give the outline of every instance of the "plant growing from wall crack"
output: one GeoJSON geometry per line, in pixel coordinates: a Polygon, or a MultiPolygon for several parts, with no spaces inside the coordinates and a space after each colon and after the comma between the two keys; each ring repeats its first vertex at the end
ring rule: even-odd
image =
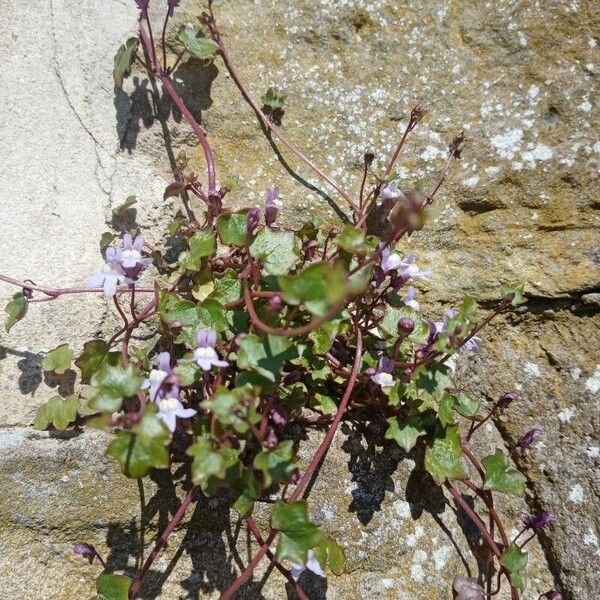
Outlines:
{"type": "MultiPolygon", "coordinates": [[[[488,567],[481,579],[457,576],[452,583],[457,599],[490,598],[507,585],[514,600],[526,589],[527,542],[555,517],[554,513],[521,514],[522,530],[511,540],[495,508],[496,494],[524,495],[525,477],[511,464],[511,453],[525,450],[542,432],[532,429],[509,452],[502,448],[480,459],[473,450],[472,441],[489,419],[507,410],[517,395],[508,391],[487,410],[455,387],[447,360],[462,349],[476,351],[481,330],[499,314],[525,302],[522,285],[500,289],[497,307],[485,315],[470,296],[446,312],[441,322],[423,316],[413,283],[428,278],[413,255],[404,255],[398,248],[407,236],[423,228],[429,209],[465,141],[461,132],[452,139],[442,171],[427,191],[399,190],[395,168],[407,139],[426,113],[422,105],[415,106],[397,146],[381,172],[374,169],[374,151],[363,155],[363,178],[357,194],[344,189],[290,141],[281,127],[286,96],[270,87],[258,101],[246,87],[221,34],[210,0],[199,19],[199,27],[183,26],[176,36],[181,48],[175,59],[169,59],[165,40],[168,27],[180,0],[167,0],[160,36],[152,33],[148,0],[135,0],[140,12],[139,33],[120,46],[114,61],[114,82],[120,87],[136,60],[163,88],[196,135],[207,166],[203,180],[189,171],[184,153],[179,155],[174,181],[166,187],[164,198],[190,193],[203,206],[203,218],[178,217],[170,227],[187,245],[174,262],[147,244],[141,232],[124,232],[120,240],[106,234],[100,242],[105,264],[83,287],[53,288],[4,276],[0,279],[21,289],[6,306],[6,331],[23,319],[32,304],[71,294],[103,293],[114,306],[123,324],[109,340],[90,339],[74,362],[91,394],[52,398],[39,409],[34,425],[39,429],[91,426],[111,433],[107,454],[119,463],[125,476],[141,480],[153,469],[177,469],[186,495],[133,578],[114,573],[92,545],[80,542],[73,549],[92,564],[96,558],[104,569],[95,581],[99,599],[124,600],[138,595],[155,560],[189,508],[201,496],[221,495],[245,522],[259,549],[220,596],[225,600],[233,597],[263,559],[270,561],[303,600],[308,597],[297,578],[305,568],[318,575],[341,574],[345,569],[344,543],[310,520],[308,489],[343,419],[365,418],[365,407],[380,412],[388,421],[386,436],[404,450],[421,452],[424,468],[478,529],[489,551],[488,567]],[[319,177],[345,203],[347,221],[327,230],[308,223],[292,229],[279,221],[285,208],[277,186],[266,187],[264,211],[254,207],[233,211],[227,205],[230,187],[219,177],[211,142],[177,91],[173,76],[185,55],[204,61],[221,61],[265,131],[319,177]],[[286,426],[296,423],[325,432],[311,459],[300,467],[292,439],[286,439],[286,426]],[[143,325],[155,330],[155,345],[149,351],[132,345],[133,334],[143,325]],[[253,518],[256,504],[271,506],[270,528],[261,532],[253,518]],[[139,277],[154,263],[160,272],[152,286],[140,286],[139,277]],[[463,494],[472,493],[480,503],[474,509],[463,494]]],[[[61,375],[72,366],[74,354],[66,343],[45,354],[42,369],[61,375]]],[[[560,598],[559,591],[550,591],[545,597],[560,598]]]]}

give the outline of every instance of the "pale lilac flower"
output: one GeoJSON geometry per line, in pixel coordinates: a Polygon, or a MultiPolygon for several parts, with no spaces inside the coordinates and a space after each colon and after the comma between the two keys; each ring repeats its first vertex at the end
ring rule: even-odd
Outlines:
{"type": "Polygon", "coordinates": [[[519,511],[518,514],[526,529],[531,529],[535,532],[537,532],[556,519],[556,513],[553,511],[545,511],[536,516],[531,515],[525,511],[519,511]]]}
{"type": "Polygon", "coordinates": [[[374,375],[371,376],[371,380],[382,388],[393,387],[396,383],[393,377],[392,373],[395,367],[394,361],[386,357],[380,357],[377,369],[374,375]]]}
{"type": "Polygon", "coordinates": [[[247,218],[247,232],[250,234],[254,232],[258,225],[260,221],[260,212],[258,208],[254,207],[248,211],[247,218]]]}
{"type": "Polygon", "coordinates": [[[415,254],[411,254],[402,260],[401,267],[401,273],[403,277],[407,280],[410,278],[416,279],[420,279],[428,281],[431,274],[430,270],[425,271],[418,268],[416,264],[414,264],[415,254]]]}
{"type": "Polygon", "coordinates": [[[174,397],[169,397],[159,400],[157,403],[159,409],[156,416],[162,420],[171,432],[175,431],[177,418],[189,418],[196,414],[197,410],[189,408],[185,408],[178,398],[174,397]]]}
{"type": "Polygon", "coordinates": [[[486,595],[482,587],[478,584],[476,579],[472,577],[465,577],[455,576],[453,582],[453,587],[457,594],[456,600],[483,600],[486,596],[486,595]]]}
{"type": "Polygon", "coordinates": [[[394,200],[399,199],[400,193],[395,182],[391,182],[386,184],[381,188],[380,195],[382,201],[394,200]]]}
{"type": "Polygon", "coordinates": [[[94,546],[90,544],[84,543],[77,543],[73,548],[74,552],[82,556],[88,560],[91,565],[94,559],[98,554],[94,546]]]}
{"type": "Polygon", "coordinates": [[[274,186],[267,189],[265,193],[265,222],[267,226],[272,225],[276,220],[279,210],[282,206],[282,203],[280,199],[280,188],[274,186]]]}
{"type": "Polygon", "coordinates": [[[539,598],[545,598],[548,600],[563,600],[563,597],[561,593],[556,590],[551,590],[541,595],[539,598]]]}
{"type": "Polygon", "coordinates": [[[480,349],[479,348],[478,344],[482,341],[481,337],[475,335],[469,339],[464,343],[463,347],[470,351],[476,352],[480,349]]]}
{"type": "Polygon", "coordinates": [[[292,563],[291,568],[291,573],[294,579],[298,579],[302,572],[307,569],[319,576],[323,576],[323,571],[319,563],[313,550],[309,550],[307,560],[305,565],[298,564],[292,563]]]}
{"type": "MultiPolygon", "coordinates": [[[[166,390],[162,390],[164,382],[173,372],[170,364],[171,358],[169,352],[161,352],[157,358],[157,368],[151,370],[148,377],[142,385],[142,389],[149,389],[149,396],[151,401],[157,401],[158,397],[166,397],[166,390]]],[[[169,386],[171,387],[170,392],[173,386],[169,386]]]]}
{"type": "Polygon", "coordinates": [[[397,253],[391,253],[389,248],[385,247],[381,252],[381,268],[383,272],[387,274],[388,272],[399,269],[403,264],[403,260],[401,256],[397,253]]]}
{"type": "Polygon", "coordinates": [[[518,398],[518,393],[515,391],[509,391],[500,397],[497,404],[500,411],[505,410],[512,402],[518,398]]]}
{"type": "Polygon", "coordinates": [[[416,299],[415,300],[417,290],[413,286],[409,286],[405,297],[403,300],[404,304],[412,308],[416,311],[420,311],[420,305],[416,299]]]}
{"type": "Polygon", "coordinates": [[[121,271],[114,268],[110,264],[105,264],[101,273],[94,274],[88,278],[86,285],[87,288],[97,288],[102,287],[106,296],[111,297],[115,295],[118,285],[130,282],[121,271]]]}
{"type": "Polygon", "coordinates": [[[142,258],[141,251],[143,247],[144,237],[139,233],[133,241],[131,234],[126,233],[123,237],[123,246],[109,246],[106,250],[106,262],[112,266],[121,270],[128,277],[135,280],[144,268],[148,266],[153,262],[151,258],[142,258]]]}
{"type": "Polygon", "coordinates": [[[211,329],[201,329],[197,335],[197,347],[193,353],[193,361],[201,368],[205,371],[209,371],[213,366],[220,367],[230,366],[228,362],[219,359],[215,349],[216,343],[216,332],[211,329]]]}

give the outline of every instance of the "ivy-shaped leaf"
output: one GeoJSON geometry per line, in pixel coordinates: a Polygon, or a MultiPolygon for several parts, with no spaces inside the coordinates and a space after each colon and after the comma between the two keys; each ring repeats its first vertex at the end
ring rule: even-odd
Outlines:
{"type": "Polygon", "coordinates": [[[182,190],[186,188],[187,184],[185,181],[174,181],[167,185],[164,191],[163,196],[163,200],[173,197],[178,196],[182,190]]]}
{"type": "Polygon", "coordinates": [[[365,230],[357,228],[351,225],[346,225],[340,234],[337,240],[337,245],[350,254],[355,254],[363,250],[364,250],[365,234],[365,230]]]}
{"type": "Polygon", "coordinates": [[[57,374],[62,375],[70,368],[74,353],[69,347],[68,344],[62,344],[47,353],[42,362],[42,369],[47,372],[53,372],[57,374]]]}
{"type": "Polygon", "coordinates": [[[83,350],[80,356],[75,360],[75,364],[81,371],[81,382],[84,384],[89,384],[92,376],[106,364],[114,366],[119,366],[122,360],[120,352],[110,351],[109,345],[103,340],[90,340],[84,344],[83,350]]]}
{"type": "Polygon", "coordinates": [[[342,548],[331,536],[327,536],[318,546],[314,548],[315,555],[322,568],[328,567],[330,571],[339,576],[344,573],[346,562],[345,554],[342,548]]]}
{"type": "Polygon", "coordinates": [[[397,417],[391,417],[387,419],[388,424],[388,428],[385,434],[385,438],[395,440],[401,448],[408,452],[416,445],[418,438],[426,434],[427,432],[423,424],[420,415],[414,415],[405,419],[401,419],[397,417]]]}
{"type": "Polygon", "coordinates": [[[264,485],[265,489],[269,487],[274,483],[287,483],[294,469],[295,459],[292,440],[287,440],[278,444],[276,448],[272,450],[265,450],[259,453],[255,458],[253,463],[255,468],[262,472],[264,485]]]}
{"type": "Polygon", "coordinates": [[[142,385],[143,378],[131,363],[124,369],[106,364],[93,375],[91,382],[96,389],[95,394],[89,406],[95,410],[109,412],[115,412],[120,410],[123,398],[131,397],[135,395],[142,385]]]}
{"type": "Polygon", "coordinates": [[[22,292],[14,294],[11,301],[9,301],[5,308],[5,311],[7,315],[5,319],[5,329],[8,333],[12,327],[19,321],[25,317],[28,307],[28,301],[22,292]]]}
{"type": "Polygon", "coordinates": [[[202,258],[213,255],[216,249],[216,242],[211,232],[207,231],[202,231],[192,236],[188,241],[189,250],[181,253],[178,259],[181,271],[189,271],[196,272],[200,270],[201,266],[202,258]]]}
{"type": "Polygon", "coordinates": [[[218,46],[213,40],[203,37],[201,32],[190,26],[182,26],[178,33],[178,39],[190,53],[196,58],[204,60],[210,59],[214,57],[218,50],[218,46]]]}
{"type": "Polygon", "coordinates": [[[138,37],[130,37],[118,50],[114,59],[113,78],[116,86],[121,87],[125,76],[129,74],[138,44],[138,37]]]}
{"type": "Polygon", "coordinates": [[[285,104],[285,96],[280,93],[276,90],[270,86],[267,91],[261,98],[264,106],[267,106],[273,109],[282,109],[285,104]]]}
{"type": "Polygon", "coordinates": [[[224,479],[227,465],[224,455],[212,440],[206,437],[201,437],[187,449],[186,453],[193,458],[191,470],[193,483],[197,485],[203,485],[212,477],[219,479],[224,479]]]}
{"type": "Polygon", "coordinates": [[[247,222],[248,208],[231,214],[223,214],[218,217],[216,226],[219,236],[223,244],[230,246],[242,247],[246,244],[247,236],[247,222]]]}
{"type": "Polygon", "coordinates": [[[297,357],[297,348],[289,339],[283,336],[267,336],[263,339],[253,334],[249,334],[241,338],[238,343],[237,364],[242,369],[249,369],[253,370],[270,381],[275,382],[280,370],[286,362],[297,357]]]}
{"type": "Polygon", "coordinates": [[[57,430],[63,430],[77,418],[77,410],[79,406],[79,398],[74,395],[64,398],[58,395],[49,399],[46,403],[41,405],[37,411],[34,423],[34,428],[38,430],[46,430],[51,423],[57,430]]]}
{"type": "Polygon", "coordinates": [[[348,287],[348,279],[346,270],[342,264],[338,263],[333,266],[329,263],[314,263],[293,276],[283,276],[279,278],[279,284],[281,288],[283,298],[287,303],[295,306],[303,304],[309,312],[316,316],[324,316],[333,304],[340,301],[346,294],[348,287]]]}
{"type": "Polygon", "coordinates": [[[429,335],[429,327],[426,321],[421,317],[419,313],[409,306],[398,307],[390,306],[386,306],[383,312],[383,318],[379,324],[378,328],[384,337],[391,339],[398,339],[398,322],[403,318],[409,318],[413,321],[414,325],[413,331],[408,335],[408,340],[414,344],[420,345],[426,343],[429,335]]]}
{"type": "Polygon", "coordinates": [[[482,464],[485,470],[484,489],[508,493],[521,497],[524,493],[524,484],[526,480],[525,476],[518,471],[510,467],[508,457],[501,449],[497,449],[495,453],[482,459],[482,464]]]}
{"type": "Polygon", "coordinates": [[[511,306],[515,307],[520,305],[526,303],[527,300],[525,299],[523,294],[524,290],[524,284],[516,284],[514,285],[505,285],[501,286],[501,294],[502,298],[511,298],[511,306]]]}
{"type": "Polygon", "coordinates": [[[431,446],[427,448],[425,456],[425,468],[432,476],[437,485],[441,485],[448,479],[462,479],[468,476],[462,459],[462,450],[459,431],[457,426],[448,426],[441,432],[441,436],[435,438],[431,446]]]}
{"type": "Polygon", "coordinates": [[[461,392],[455,399],[454,408],[458,413],[468,418],[474,417],[477,413],[479,408],[479,401],[470,397],[465,394],[461,392]]]}
{"type": "Polygon", "coordinates": [[[308,336],[314,343],[313,350],[316,355],[320,355],[324,354],[330,350],[336,337],[337,337],[342,319],[333,319],[325,323],[320,327],[310,332],[308,336]]]}
{"type": "Polygon", "coordinates": [[[324,536],[318,527],[309,520],[307,506],[305,501],[297,501],[285,503],[278,500],[274,505],[271,520],[272,526],[281,532],[276,552],[278,559],[287,559],[296,564],[305,564],[307,560],[308,550],[316,547],[323,541],[324,536]]]}
{"type": "Polygon", "coordinates": [[[103,572],[96,580],[96,587],[98,594],[95,600],[128,600],[129,596],[128,592],[132,582],[132,580],[126,576],[103,572]]]}
{"type": "Polygon", "coordinates": [[[499,560],[500,564],[504,566],[509,571],[511,584],[522,591],[525,591],[526,583],[524,571],[528,562],[528,553],[521,550],[515,543],[511,543],[509,547],[501,556],[499,560]]]}
{"type": "Polygon", "coordinates": [[[293,232],[275,230],[268,228],[262,228],[257,233],[254,240],[250,246],[250,254],[255,258],[261,261],[265,272],[269,275],[279,276],[287,274],[297,262],[299,255],[297,240],[293,232]]]}
{"type": "Polygon", "coordinates": [[[257,423],[262,417],[256,413],[255,404],[255,399],[248,389],[238,388],[231,390],[221,386],[211,398],[202,402],[201,406],[215,415],[223,426],[228,427],[233,427],[234,430],[242,434],[248,431],[250,423],[257,423]]]}
{"type": "Polygon", "coordinates": [[[233,269],[228,269],[214,280],[214,290],[209,296],[210,299],[214,299],[222,304],[226,304],[238,300],[242,297],[242,285],[239,278],[233,269]]]}

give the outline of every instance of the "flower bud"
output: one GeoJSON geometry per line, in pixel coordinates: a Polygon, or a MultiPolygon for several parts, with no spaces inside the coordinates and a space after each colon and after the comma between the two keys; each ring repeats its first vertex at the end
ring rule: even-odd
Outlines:
{"type": "Polygon", "coordinates": [[[291,385],[298,382],[302,377],[302,372],[299,370],[295,370],[288,373],[284,376],[283,381],[284,385],[291,385]]]}
{"type": "Polygon", "coordinates": [[[369,150],[364,154],[363,158],[365,166],[368,167],[373,163],[375,156],[375,154],[373,150],[369,150]]]}
{"type": "Polygon", "coordinates": [[[296,485],[300,480],[301,479],[299,470],[298,468],[294,468],[292,472],[291,471],[290,482],[292,485],[296,485]]]}
{"type": "Polygon", "coordinates": [[[265,221],[267,226],[271,226],[275,221],[278,215],[279,210],[282,204],[280,198],[280,189],[276,186],[266,189],[265,198],[266,196],[265,205],[265,221]]]}
{"type": "Polygon", "coordinates": [[[402,317],[398,322],[397,329],[399,335],[403,338],[408,336],[414,329],[414,322],[411,318],[407,317],[402,317]]]}
{"type": "Polygon", "coordinates": [[[93,561],[96,556],[97,556],[97,552],[94,546],[90,544],[84,543],[78,543],[73,547],[73,551],[77,554],[82,556],[88,560],[91,565],[93,561]]]}
{"type": "Polygon", "coordinates": [[[518,396],[516,391],[510,391],[501,396],[498,401],[497,405],[500,411],[505,410],[518,396]]]}
{"type": "Polygon", "coordinates": [[[268,430],[266,439],[267,449],[272,450],[277,447],[278,443],[278,439],[274,429],[272,427],[268,427],[268,430]]]}
{"type": "Polygon", "coordinates": [[[529,431],[523,436],[519,439],[514,448],[519,448],[523,450],[527,449],[536,439],[543,435],[543,431],[538,428],[534,428],[529,431]]]}
{"type": "Polygon", "coordinates": [[[170,328],[170,332],[174,335],[178,334],[182,329],[183,325],[182,325],[181,321],[177,320],[171,323],[169,327],[170,328]]]}
{"type": "Polygon", "coordinates": [[[562,594],[556,590],[549,590],[549,591],[541,595],[540,598],[545,598],[548,600],[562,600],[563,598],[562,594]]]}
{"type": "Polygon", "coordinates": [[[272,314],[278,314],[281,310],[283,303],[281,296],[278,294],[269,299],[267,306],[267,310],[272,314]]]}
{"type": "Polygon", "coordinates": [[[408,367],[404,369],[403,369],[400,375],[400,380],[405,384],[410,382],[413,373],[413,369],[409,367],[408,367]]]}
{"type": "Polygon", "coordinates": [[[410,118],[410,122],[413,127],[423,118],[427,111],[424,104],[420,103],[414,107],[411,112],[410,118]]]}
{"type": "Polygon", "coordinates": [[[553,511],[545,511],[536,516],[534,516],[524,511],[519,511],[518,515],[526,529],[531,529],[536,532],[537,532],[556,519],[556,513],[553,511]]]}
{"type": "Polygon", "coordinates": [[[254,207],[249,210],[247,216],[247,231],[250,235],[254,232],[260,221],[260,212],[258,208],[254,207]]]}

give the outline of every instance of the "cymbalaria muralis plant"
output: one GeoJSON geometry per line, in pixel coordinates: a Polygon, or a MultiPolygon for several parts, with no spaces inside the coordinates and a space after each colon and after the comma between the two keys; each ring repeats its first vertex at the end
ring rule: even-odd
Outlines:
{"type": "MultiPolygon", "coordinates": [[[[485,316],[470,296],[446,311],[443,322],[422,315],[416,284],[430,275],[419,268],[418,257],[400,252],[403,238],[421,229],[453,161],[459,159],[464,138],[461,132],[449,144],[447,160],[429,190],[399,190],[395,168],[407,138],[426,114],[423,105],[415,105],[393,154],[376,170],[373,151],[365,152],[360,190],[347,192],[289,141],[281,127],[286,98],[270,88],[258,102],[242,81],[218,27],[211,0],[195,26],[184,26],[177,35],[181,53],[169,61],[164,37],[180,0],[167,0],[161,35],[154,36],[148,12],[149,0],[135,0],[140,12],[139,35],[126,41],[115,56],[114,79],[119,87],[136,60],[154,81],[158,81],[196,135],[207,165],[205,178],[190,172],[184,152],[179,154],[173,180],[164,196],[192,195],[204,209],[199,220],[190,209],[171,224],[169,233],[179,235],[187,246],[174,261],[147,245],[140,231],[123,231],[121,239],[106,233],[101,242],[105,266],[89,278],[86,287],[50,288],[0,275],[0,280],[21,287],[7,306],[6,330],[25,316],[30,304],[57,299],[64,294],[103,293],[117,310],[123,325],[109,340],[90,339],[74,362],[87,389],[86,397],[52,398],[38,410],[35,425],[38,429],[92,426],[112,434],[107,451],[128,478],[143,479],[153,469],[173,469],[186,495],[133,578],[111,572],[94,546],[81,541],[73,549],[92,564],[97,557],[104,570],[95,580],[99,599],[123,600],[136,598],[154,561],[189,508],[201,495],[225,498],[257,542],[254,554],[220,598],[231,599],[265,558],[288,580],[299,599],[309,598],[297,580],[305,568],[322,577],[341,574],[345,567],[344,544],[309,520],[309,488],[343,419],[368,419],[374,410],[388,420],[386,437],[419,457],[430,476],[455,502],[480,533],[489,555],[480,579],[457,575],[452,583],[456,599],[487,599],[508,585],[513,600],[520,598],[526,586],[527,542],[556,517],[553,512],[514,515],[523,523],[519,533],[511,540],[495,508],[496,493],[523,496],[525,477],[511,465],[511,454],[524,451],[542,432],[533,429],[508,450],[499,448],[489,456],[477,457],[471,442],[489,419],[509,409],[517,394],[508,391],[487,410],[454,386],[448,359],[458,351],[477,351],[480,330],[500,313],[525,302],[520,285],[500,289],[497,307],[485,316]],[[219,177],[210,140],[179,94],[173,77],[184,56],[203,61],[222,61],[268,137],[285,147],[328,185],[346,205],[346,220],[329,229],[310,222],[294,228],[285,226],[285,206],[276,182],[266,182],[264,210],[255,207],[234,211],[228,208],[229,187],[219,177]],[[288,427],[293,424],[315,429],[321,443],[301,468],[288,427]],[[131,337],[141,325],[153,328],[155,344],[149,351],[133,346],[131,337]],[[256,506],[263,503],[270,509],[270,528],[261,532],[252,517],[256,506]],[[153,286],[142,287],[137,280],[152,263],[159,271],[153,286]],[[463,495],[466,491],[478,499],[474,509],[463,495]]],[[[65,343],[44,356],[43,369],[60,374],[70,368],[75,354],[65,343]]],[[[544,597],[561,598],[554,589],[544,597]]]]}

